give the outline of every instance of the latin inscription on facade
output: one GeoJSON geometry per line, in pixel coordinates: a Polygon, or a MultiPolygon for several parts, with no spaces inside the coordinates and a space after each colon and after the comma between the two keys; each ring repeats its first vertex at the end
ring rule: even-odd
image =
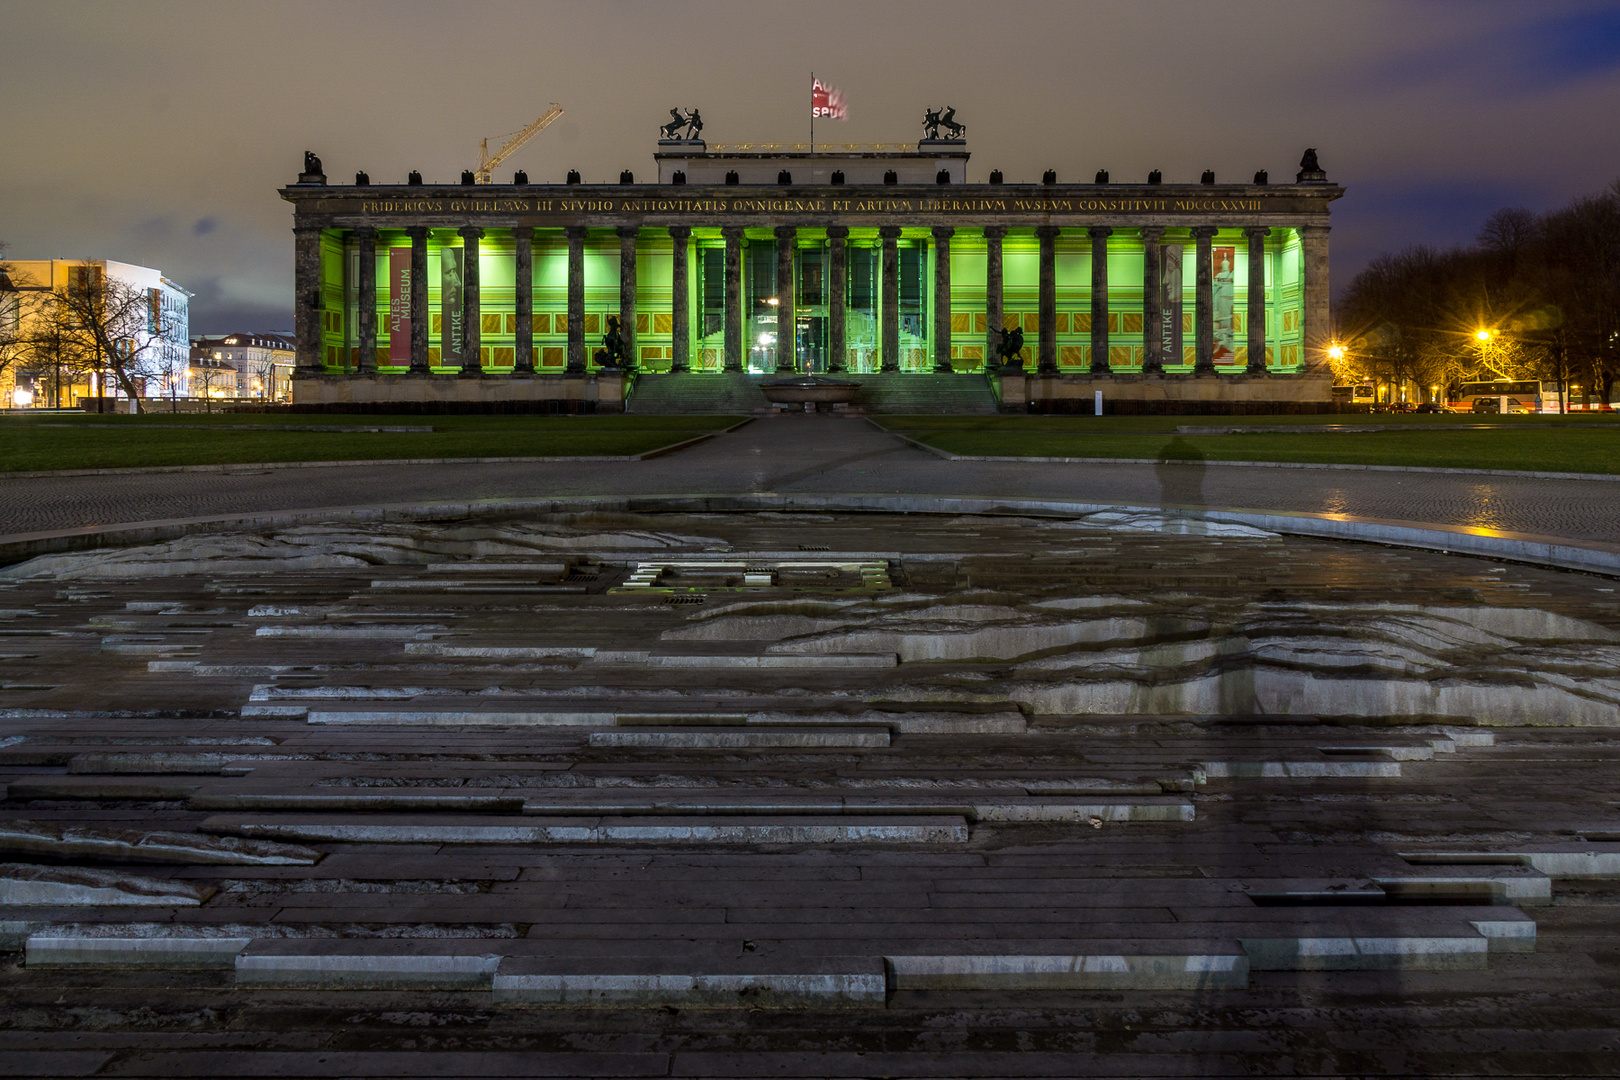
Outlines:
{"type": "Polygon", "coordinates": [[[684,215],[803,213],[840,214],[936,214],[958,216],[1040,213],[1106,212],[1118,213],[1203,214],[1226,212],[1264,212],[1267,200],[1256,198],[1195,198],[1089,197],[1041,199],[997,198],[769,198],[740,196],[724,198],[487,198],[360,200],[359,211],[368,214],[438,214],[583,213],[684,215]]]}

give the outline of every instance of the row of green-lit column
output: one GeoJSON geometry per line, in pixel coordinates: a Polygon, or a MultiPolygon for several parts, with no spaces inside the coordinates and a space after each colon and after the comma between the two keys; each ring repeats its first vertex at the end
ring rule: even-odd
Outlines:
{"type": "MultiPolygon", "coordinates": [[[[1120,366],[1109,345],[1126,339],[1110,328],[1109,241],[1116,229],[1097,225],[1085,231],[1090,247],[1089,372],[1105,375],[1120,366]]],[[[1165,356],[1159,281],[1162,227],[1139,228],[1142,263],[1140,368],[1130,356],[1124,366],[1150,373],[1185,364],[1183,358],[1165,356]]],[[[963,331],[953,326],[952,247],[957,228],[937,225],[927,232],[933,250],[929,313],[932,371],[953,370],[952,346],[963,331]]],[[[1032,229],[1038,246],[1036,340],[1030,343],[1040,373],[1059,373],[1057,245],[1062,229],[1045,225],[1032,229]]],[[[534,294],[534,229],[511,229],[515,320],[505,325],[513,344],[512,374],[535,375],[534,294]]],[[[899,226],[876,228],[879,292],[876,299],[878,370],[900,371],[899,226]]],[[[374,372],[378,365],[377,232],[363,227],[350,235],[359,254],[354,327],[355,363],[337,365],[358,372],[374,372]]],[[[480,250],[484,228],[469,225],[456,230],[464,253],[461,356],[442,356],[438,366],[456,368],[465,376],[482,376],[480,250]]],[[[718,229],[724,248],[723,371],[742,371],[746,365],[743,268],[748,229],[741,225],[718,229]]],[[[849,227],[825,227],[826,287],[825,293],[827,370],[846,371],[849,227]]],[[[690,226],[670,226],[669,371],[692,371],[690,226]]],[[[1195,248],[1192,331],[1193,374],[1215,374],[1215,311],[1212,259],[1213,225],[1190,229],[1195,248]]],[[[1267,371],[1266,226],[1245,227],[1247,279],[1244,298],[1246,373],[1267,371]]],[[[776,319],[775,368],[796,370],[795,261],[800,232],[796,226],[773,227],[776,319]]],[[[581,374],[587,370],[585,263],[588,228],[576,225],[562,230],[567,249],[566,373],[581,374]]],[[[410,374],[431,374],[427,226],[403,229],[410,242],[410,374]]],[[[1002,328],[1006,327],[1003,252],[1007,226],[983,227],[985,335],[981,360],[995,358],[1002,328]]],[[[637,359],[637,250],[645,229],[618,227],[618,309],[627,357],[637,359]]],[[[1313,303],[1325,298],[1326,226],[1297,227],[1301,250],[1299,281],[1308,331],[1313,303]]],[[[299,229],[299,305],[322,304],[320,283],[307,288],[305,267],[319,268],[320,229],[299,229]]],[[[317,317],[300,318],[302,366],[324,370],[317,317]]]]}

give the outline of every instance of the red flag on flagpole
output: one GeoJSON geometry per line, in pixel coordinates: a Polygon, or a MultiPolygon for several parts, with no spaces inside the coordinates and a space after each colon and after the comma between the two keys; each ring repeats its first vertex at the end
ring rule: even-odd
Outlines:
{"type": "Polygon", "coordinates": [[[842,91],[826,86],[818,79],[813,78],[812,87],[812,121],[817,118],[843,120],[847,119],[847,111],[842,91]]]}

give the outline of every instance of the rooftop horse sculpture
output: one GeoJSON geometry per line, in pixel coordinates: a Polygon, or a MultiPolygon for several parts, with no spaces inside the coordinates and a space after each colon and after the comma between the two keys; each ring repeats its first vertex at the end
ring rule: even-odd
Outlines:
{"type": "Polygon", "coordinates": [[[673,120],[660,126],[660,138],[667,141],[681,138],[682,129],[686,129],[684,139],[689,140],[699,139],[703,126],[699,110],[694,109],[683,116],[679,108],[673,108],[669,111],[673,120]]]}
{"type": "Polygon", "coordinates": [[[943,110],[925,110],[924,128],[925,140],[934,141],[961,139],[965,134],[966,129],[964,125],[956,121],[954,107],[948,106],[943,110]],[[941,137],[941,128],[946,129],[946,135],[941,137]]]}

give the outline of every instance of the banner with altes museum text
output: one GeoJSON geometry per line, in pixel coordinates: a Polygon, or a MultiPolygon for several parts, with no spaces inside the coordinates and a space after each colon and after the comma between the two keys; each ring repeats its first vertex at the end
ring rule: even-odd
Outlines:
{"type": "Polygon", "coordinates": [[[389,360],[391,364],[408,367],[411,362],[411,247],[391,247],[389,251],[389,310],[388,319],[389,341],[389,360]]]}

